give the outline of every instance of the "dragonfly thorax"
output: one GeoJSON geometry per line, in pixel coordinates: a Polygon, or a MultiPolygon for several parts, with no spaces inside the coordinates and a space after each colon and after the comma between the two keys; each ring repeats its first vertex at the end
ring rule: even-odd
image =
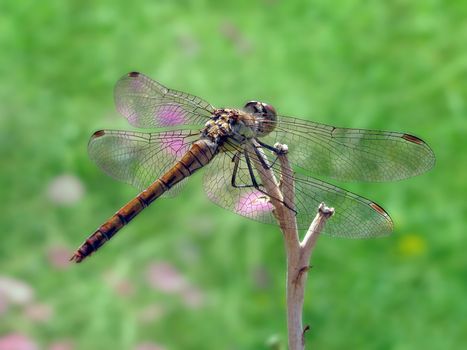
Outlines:
{"type": "Polygon", "coordinates": [[[216,109],[210,120],[205,124],[205,128],[202,131],[203,136],[210,138],[214,142],[219,143],[223,141],[227,138],[240,144],[255,137],[262,137],[273,131],[276,125],[277,118],[275,109],[271,106],[265,103],[254,101],[250,101],[245,106],[243,110],[233,109],[216,109]]]}
{"type": "Polygon", "coordinates": [[[227,139],[239,144],[241,144],[257,135],[257,125],[256,118],[252,115],[243,111],[234,109],[218,109],[207,123],[202,131],[203,136],[208,138],[217,143],[221,143],[227,139]]]}

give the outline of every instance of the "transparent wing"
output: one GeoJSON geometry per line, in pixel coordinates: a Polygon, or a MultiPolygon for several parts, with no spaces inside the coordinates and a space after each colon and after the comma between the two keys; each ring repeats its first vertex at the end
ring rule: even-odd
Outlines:
{"type": "Polygon", "coordinates": [[[140,73],[132,72],[122,77],[116,84],[114,92],[117,110],[126,117],[130,124],[142,128],[150,128],[167,127],[183,125],[204,125],[214,109],[209,103],[197,97],[181,92],[169,89],[159,83],[140,73]]]}
{"type": "MultiPolygon", "coordinates": [[[[324,233],[334,236],[353,238],[365,238],[386,235],[392,232],[393,224],[388,214],[377,204],[353,193],[319,180],[307,177],[299,174],[295,174],[295,197],[297,216],[297,224],[300,229],[307,229],[314,218],[319,204],[323,202],[335,208],[336,212],[332,219],[327,222],[324,233]]],[[[231,161],[235,154],[230,151],[218,154],[205,173],[204,188],[209,198],[218,205],[243,216],[265,223],[277,224],[272,212],[273,208],[265,194],[254,187],[244,188],[234,188],[231,183],[235,162],[231,161]]],[[[237,172],[237,184],[246,185],[253,183],[244,157],[242,157],[237,172]]],[[[279,165],[275,163],[272,167],[278,180],[281,174],[279,165]]],[[[255,154],[248,154],[254,168],[254,164],[259,162],[255,154]]],[[[258,172],[254,169],[254,175],[259,183],[261,181],[258,172]]],[[[271,161],[275,158],[270,153],[267,158],[271,161]]]]}
{"type": "MultiPolygon", "coordinates": [[[[272,214],[272,207],[267,196],[263,193],[252,187],[252,182],[244,156],[240,155],[239,165],[236,174],[236,186],[251,186],[247,187],[236,188],[232,186],[232,178],[234,171],[235,161],[234,163],[235,152],[221,152],[216,156],[206,168],[204,175],[203,184],[204,190],[210,200],[224,208],[251,219],[270,224],[276,224],[275,218],[272,214]]],[[[258,173],[254,170],[255,178],[259,179],[258,173]]]]}
{"type": "MultiPolygon", "coordinates": [[[[125,131],[99,130],[91,138],[88,145],[88,151],[91,159],[108,175],[118,180],[133,185],[141,191],[147,187],[175,164],[187,151],[192,143],[199,138],[199,132],[184,130],[171,131],[155,133],[145,133],[125,131]]],[[[184,182],[181,182],[169,191],[167,195],[176,195],[184,182]]]]}
{"type": "Polygon", "coordinates": [[[308,228],[314,217],[319,204],[323,202],[335,208],[336,212],[332,219],[327,222],[324,233],[333,236],[352,238],[367,238],[387,235],[391,233],[393,229],[393,224],[391,219],[387,212],[379,205],[365,198],[325,182],[298,174],[295,174],[295,198],[298,210],[297,219],[299,228],[308,228]]]}
{"type": "Polygon", "coordinates": [[[260,141],[273,145],[276,142],[289,145],[289,159],[291,163],[315,175],[327,177],[342,181],[386,181],[402,179],[418,175],[427,171],[433,167],[435,160],[433,152],[425,142],[414,136],[402,133],[360,129],[340,128],[293,118],[289,117],[279,116],[275,130],[260,141]]]}

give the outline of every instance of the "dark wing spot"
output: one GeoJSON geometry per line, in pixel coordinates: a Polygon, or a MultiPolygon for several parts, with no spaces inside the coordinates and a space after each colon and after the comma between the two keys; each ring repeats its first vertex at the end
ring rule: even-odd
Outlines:
{"type": "Polygon", "coordinates": [[[410,142],[418,144],[424,144],[424,141],[417,137],[409,134],[405,134],[401,137],[404,139],[410,142]]]}
{"type": "Polygon", "coordinates": [[[131,77],[135,78],[139,76],[141,74],[138,72],[132,72],[128,73],[128,76],[131,77]]]}
{"type": "Polygon", "coordinates": [[[373,209],[383,216],[389,218],[389,214],[380,206],[377,204],[372,202],[370,205],[373,209]]]}
{"type": "Polygon", "coordinates": [[[91,136],[91,140],[92,139],[104,136],[105,135],[105,131],[103,130],[99,130],[97,131],[91,136]]]}

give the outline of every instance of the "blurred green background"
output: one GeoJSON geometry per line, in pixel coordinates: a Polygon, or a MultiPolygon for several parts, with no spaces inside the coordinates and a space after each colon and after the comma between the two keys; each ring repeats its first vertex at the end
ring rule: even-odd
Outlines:
{"type": "Polygon", "coordinates": [[[313,349],[461,349],[467,342],[467,260],[466,247],[467,105],[467,4],[432,0],[364,1],[237,1],[228,5],[218,1],[1,1],[0,6],[0,235],[0,349],[92,350],[97,349],[279,349],[286,344],[285,301],[285,259],[281,234],[277,228],[253,222],[217,207],[202,194],[201,174],[195,174],[180,197],[157,201],[95,256],[80,265],[67,265],[69,254],[106,219],[138,192],[105,176],[88,158],[86,148],[89,136],[99,128],[132,129],[113,107],[113,84],[125,73],[137,69],[171,87],[201,96],[216,106],[241,106],[249,99],[265,100],[283,114],[340,126],[402,131],[418,135],[429,143],[438,157],[435,169],[428,174],[402,182],[379,184],[347,184],[342,186],[378,202],[390,212],[396,224],[394,236],[372,240],[350,240],[321,237],[315,252],[306,294],[305,323],[312,325],[306,341],[313,349]]]}

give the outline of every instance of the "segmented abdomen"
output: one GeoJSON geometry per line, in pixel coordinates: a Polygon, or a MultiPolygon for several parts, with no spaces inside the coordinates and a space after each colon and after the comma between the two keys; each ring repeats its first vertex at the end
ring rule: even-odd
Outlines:
{"type": "Polygon", "coordinates": [[[186,178],[211,161],[217,152],[218,145],[206,139],[202,139],[193,143],[193,144],[187,152],[174,166],[142,192],[118,211],[95,231],[77,250],[70,260],[74,260],[78,263],[98,249],[107,241],[111,239],[119,230],[127,224],[146,207],[150,205],[155,200],[175,185],[186,178]]]}

